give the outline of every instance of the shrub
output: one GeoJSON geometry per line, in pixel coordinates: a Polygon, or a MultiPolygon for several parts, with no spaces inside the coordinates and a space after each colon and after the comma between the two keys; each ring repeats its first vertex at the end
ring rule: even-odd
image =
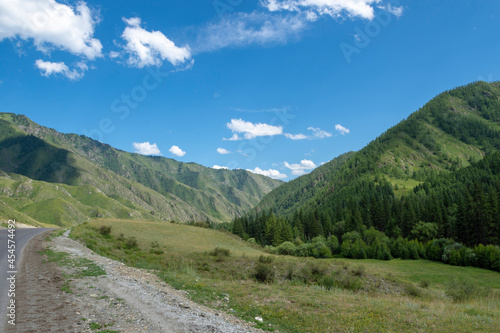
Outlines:
{"type": "Polygon", "coordinates": [[[340,286],[345,289],[353,291],[358,291],[364,288],[361,280],[359,278],[346,274],[342,274],[338,280],[337,280],[340,286]]]}
{"type": "Polygon", "coordinates": [[[317,241],[310,244],[309,245],[309,255],[316,258],[331,258],[332,254],[329,247],[322,241],[317,241]]]}
{"type": "Polygon", "coordinates": [[[423,281],[422,279],[419,283],[419,286],[422,288],[428,288],[430,285],[430,281],[425,279],[423,281]]]}
{"type": "Polygon", "coordinates": [[[326,267],[319,264],[319,263],[314,262],[309,264],[305,267],[308,267],[309,268],[312,275],[318,277],[324,276],[326,273],[326,267]]]}
{"type": "Polygon", "coordinates": [[[266,264],[267,263],[272,263],[274,260],[275,259],[271,256],[267,256],[261,255],[259,258],[259,262],[262,263],[266,264]]]}
{"type": "Polygon", "coordinates": [[[337,284],[337,283],[336,279],[332,276],[325,276],[319,281],[319,285],[323,287],[327,290],[330,290],[334,288],[337,284]]]}
{"type": "Polygon", "coordinates": [[[472,281],[462,278],[455,278],[450,280],[446,285],[445,291],[446,295],[450,297],[455,302],[465,302],[478,295],[480,290],[472,281]]]}
{"type": "Polygon", "coordinates": [[[220,247],[215,247],[210,253],[209,251],[209,255],[217,257],[229,257],[231,253],[232,252],[228,249],[220,247]]]}
{"type": "Polygon", "coordinates": [[[132,236],[132,237],[127,238],[124,243],[124,247],[127,249],[134,249],[138,248],[138,243],[135,237],[132,236]]]}
{"type": "Polygon", "coordinates": [[[109,236],[111,232],[111,226],[107,226],[103,225],[99,227],[99,233],[104,236],[109,236]]]}
{"type": "Polygon", "coordinates": [[[445,247],[443,252],[442,259],[443,262],[452,264],[453,265],[460,265],[460,254],[459,252],[463,246],[462,244],[458,243],[454,243],[445,247]]]}
{"type": "Polygon", "coordinates": [[[329,248],[332,254],[339,254],[340,252],[340,245],[338,239],[335,235],[332,235],[328,237],[327,241],[327,245],[329,248]]]}
{"type": "Polygon", "coordinates": [[[273,282],[275,277],[275,273],[271,266],[264,264],[259,262],[255,268],[254,275],[255,279],[260,282],[263,283],[271,283],[273,282]]]}
{"type": "Polygon", "coordinates": [[[286,241],[277,247],[277,250],[278,254],[283,255],[293,255],[295,251],[295,246],[292,242],[286,241]]]}
{"type": "Polygon", "coordinates": [[[255,238],[251,238],[247,239],[247,241],[248,243],[256,245],[257,243],[255,238]]]}
{"type": "Polygon", "coordinates": [[[422,295],[421,291],[416,285],[412,284],[408,284],[405,288],[405,292],[410,296],[415,297],[421,297],[422,295]]]}
{"type": "Polygon", "coordinates": [[[365,267],[361,265],[351,270],[351,274],[355,276],[361,276],[365,275],[365,267]]]}
{"type": "Polygon", "coordinates": [[[309,254],[309,244],[303,244],[301,245],[300,245],[295,248],[295,252],[294,255],[298,257],[307,257],[309,254]]]}

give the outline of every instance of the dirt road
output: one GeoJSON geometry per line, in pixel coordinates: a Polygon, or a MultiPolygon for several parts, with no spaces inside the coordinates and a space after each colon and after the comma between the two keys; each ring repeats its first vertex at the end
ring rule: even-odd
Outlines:
{"type": "Polygon", "coordinates": [[[87,248],[64,235],[53,239],[50,243],[44,242],[44,237],[37,236],[28,245],[25,251],[27,259],[23,261],[23,271],[28,273],[20,275],[18,287],[19,296],[16,328],[5,326],[4,332],[42,333],[47,332],[94,332],[98,331],[117,332],[155,332],[159,333],[206,332],[218,333],[261,332],[245,322],[226,314],[191,302],[182,291],[175,290],[160,280],[153,274],[144,270],[128,267],[119,262],[97,255],[87,248]],[[53,263],[44,262],[44,256],[38,252],[47,246],[55,251],[69,253],[73,259],[84,258],[90,260],[105,270],[107,275],[66,278],[74,275],[74,267],[59,267],[53,263]],[[63,288],[71,293],[62,291],[63,288]]]}

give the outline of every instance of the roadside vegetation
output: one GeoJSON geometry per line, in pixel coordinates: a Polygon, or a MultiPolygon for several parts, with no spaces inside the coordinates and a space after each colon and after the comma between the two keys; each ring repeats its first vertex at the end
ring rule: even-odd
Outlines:
{"type": "Polygon", "coordinates": [[[372,260],[300,258],[274,255],[229,233],[179,224],[120,220],[104,220],[100,219],[74,227],[70,235],[98,253],[135,267],[153,270],[159,277],[176,288],[186,290],[189,297],[200,303],[240,317],[265,330],[285,332],[331,332],[442,331],[465,332],[475,331],[495,332],[500,324],[500,273],[471,267],[456,267],[426,260],[406,261],[398,259],[386,261],[372,260]]]}

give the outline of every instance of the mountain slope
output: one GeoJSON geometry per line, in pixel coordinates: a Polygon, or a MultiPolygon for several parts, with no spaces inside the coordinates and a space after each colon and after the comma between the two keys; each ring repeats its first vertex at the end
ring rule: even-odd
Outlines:
{"type": "MultiPolygon", "coordinates": [[[[29,198],[36,206],[30,210],[25,206],[16,208],[19,213],[31,212],[31,217],[37,220],[43,210],[42,200],[57,199],[49,204],[57,206],[57,211],[79,211],[76,215],[64,215],[56,220],[61,224],[83,221],[91,215],[114,217],[127,215],[135,218],[185,221],[210,219],[217,221],[228,221],[235,216],[243,214],[258,203],[264,195],[281,184],[282,182],[241,170],[216,170],[192,163],[187,164],[161,157],[151,157],[128,153],[85,137],[72,134],[63,134],[51,129],[43,127],[20,115],[0,113],[0,170],[6,172],[0,177],[1,181],[13,188],[19,185],[9,178],[20,179],[20,175],[27,177],[22,183],[30,180],[42,187],[50,187],[49,184],[59,184],[59,190],[43,199],[29,194],[29,198]],[[66,193],[61,193],[62,184],[70,188],[64,191],[83,193],[87,186],[95,202],[82,202],[83,198],[75,197],[83,206],[79,206],[74,203],[68,206],[66,193]],[[109,199],[118,207],[114,211],[109,209],[109,199]],[[96,193],[101,193],[103,200],[96,200],[96,193]]],[[[39,221],[44,222],[51,219],[46,218],[39,221]]],[[[4,195],[13,191],[5,190],[4,195]]]]}
{"type": "MultiPolygon", "coordinates": [[[[315,218],[335,222],[352,219],[348,212],[357,210],[348,208],[370,205],[370,197],[367,202],[354,198],[356,193],[368,192],[374,186],[384,186],[386,182],[391,185],[390,193],[398,197],[410,193],[415,186],[432,177],[441,173],[449,173],[470,165],[470,161],[480,160],[487,154],[500,151],[500,83],[477,82],[466,86],[442,93],[399,124],[390,129],[358,152],[337,158],[311,173],[286,184],[266,195],[256,209],[263,211],[272,210],[280,215],[290,217],[300,210],[315,212],[315,218]],[[297,193],[309,193],[298,198],[297,193]]],[[[359,217],[366,221],[372,219],[369,208],[366,208],[366,216],[359,217]]]]}

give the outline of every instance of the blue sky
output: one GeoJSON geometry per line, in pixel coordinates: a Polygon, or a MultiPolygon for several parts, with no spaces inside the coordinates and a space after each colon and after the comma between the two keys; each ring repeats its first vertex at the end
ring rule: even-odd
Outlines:
{"type": "Polygon", "coordinates": [[[345,152],[360,149],[386,130],[405,118],[442,91],[477,80],[498,80],[500,76],[500,2],[496,0],[399,0],[215,0],[125,1],[0,0],[0,111],[24,114],[39,123],[62,132],[84,134],[126,151],[153,154],[209,166],[247,169],[287,181],[307,172],[345,152]]]}

